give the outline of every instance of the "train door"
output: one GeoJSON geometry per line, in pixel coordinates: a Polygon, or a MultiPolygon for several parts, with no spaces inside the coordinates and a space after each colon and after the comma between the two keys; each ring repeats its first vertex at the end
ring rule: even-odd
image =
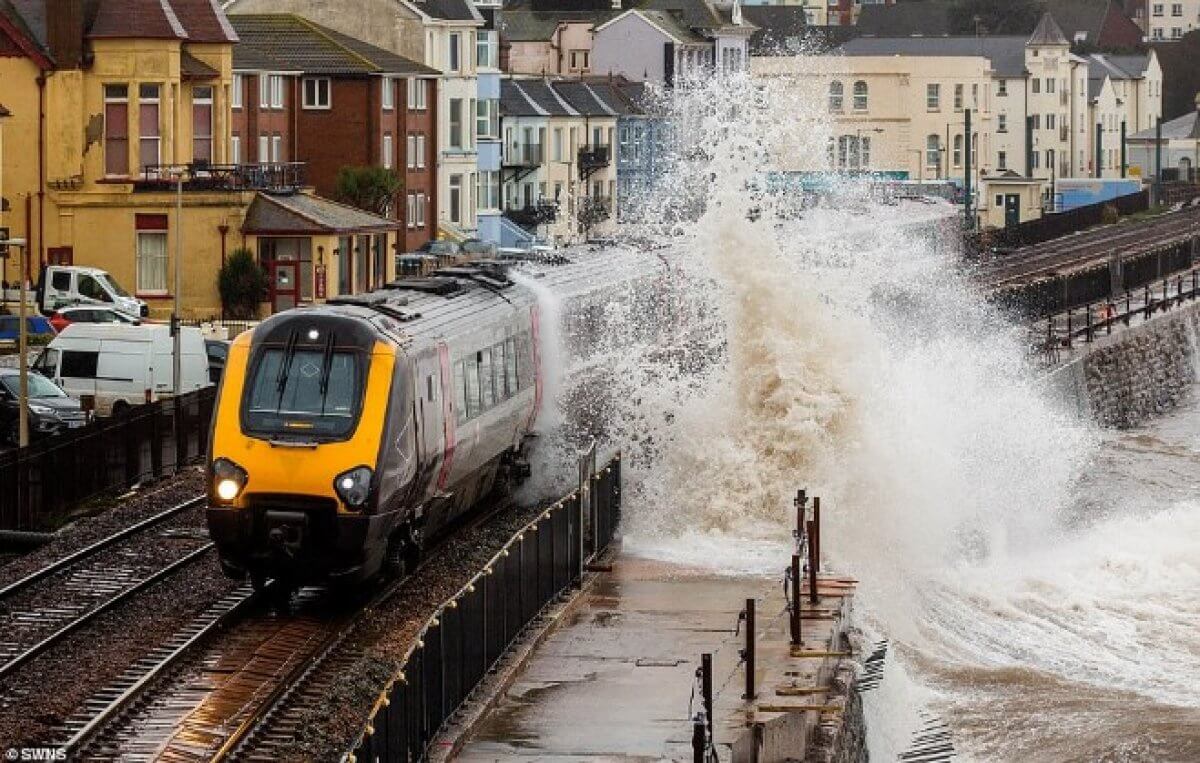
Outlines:
{"type": "Polygon", "coordinates": [[[438,466],[444,449],[444,432],[440,415],[442,399],[440,365],[436,352],[426,352],[415,362],[414,396],[419,461],[424,465],[438,466]]]}

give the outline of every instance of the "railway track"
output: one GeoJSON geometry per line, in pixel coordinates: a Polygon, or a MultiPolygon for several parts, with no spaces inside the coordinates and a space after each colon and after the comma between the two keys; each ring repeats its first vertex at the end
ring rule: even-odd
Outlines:
{"type": "Polygon", "coordinates": [[[1068,270],[1125,254],[1148,251],[1189,237],[1200,236],[1200,208],[1186,208],[1155,219],[1127,225],[1102,227],[1035,245],[980,265],[976,272],[977,279],[988,288],[1000,288],[1017,284],[1050,271],[1068,270]]]}
{"type": "MultiPolygon", "coordinates": [[[[402,575],[382,582],[376,590],[346,601],[319,588],[302,588],[292,596],[286,608],[265,606],[271,595],[257,595],[248,587],[239,589],[209,609],[190,626],[131,667],[117,681],[99,691],[66,724],[57,743],[75,760],[162,760],[182,761],[281,760],[279,750],[293,740],[306,709],[327,700],[330,677],[361,656],[346,643],[371,612],[387,602],[408,578],[402,575]]],[[[510,504],[501,501],[466,524],[467,529],[485,524],[510,504]]],[[[448,534],[430,551],[421,566],[431,562],[454,533],[448,534]]]]}
{"type": "MultiPolygon", "coordinates": [[[[93,621],[147,589],[197,562],[212,550],[212,544],[187,528],[178,528],[153,535],[146,535],[164,523],[204,503],[204,497],[197,497],[161,512],[60,559],[0,589],[0,680],[9,675],[93,621]]],[[[15,697],[5,697],[4,704],[15,701],[15,697]]]]}

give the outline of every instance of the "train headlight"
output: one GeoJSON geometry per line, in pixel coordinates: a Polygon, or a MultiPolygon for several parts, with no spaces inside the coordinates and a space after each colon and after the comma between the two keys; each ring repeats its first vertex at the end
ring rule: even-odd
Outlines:
{"type": "Polygon", "coordinates": [[[369,496],[371,480],[374,472],[368,467],[360,466],[342,473],[335,478],[334,483],[335,490],[337,494],[345,504],[352,508],[359,509],[365,505],[369,496]]]}
{"type": "Polygon", "coordinates": [[[244,488],[248,479],[247,472],[235,463],[225,458],[218,458],[213,463],[212,468],[213,490],[217,499],[223,502],[229,502],[236,498],[244,488]]]}

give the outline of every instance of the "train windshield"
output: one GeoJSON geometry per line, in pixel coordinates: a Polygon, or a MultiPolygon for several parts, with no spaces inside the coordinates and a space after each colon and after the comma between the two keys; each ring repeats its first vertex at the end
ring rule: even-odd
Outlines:
{"type": "Polygon", "coordinates": [[[266,347],[262,352],[253,372],[244,406],[244,423],[248,432],[272,435],[293,436],[305,439],[334,439],[347,437],[353,430],[358,416],[363,384],[362,354],[356,351],[266,347]]]}

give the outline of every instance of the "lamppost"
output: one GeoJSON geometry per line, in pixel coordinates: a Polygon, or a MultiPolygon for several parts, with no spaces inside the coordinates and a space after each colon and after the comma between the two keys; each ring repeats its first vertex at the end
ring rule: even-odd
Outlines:
{"type": "Polygon", "coordinates": [[[183,229],[182,210],[182,193],[184,177],[184,170],[180,169],[176,176],[176,249],[174,261],[174,285],[173,310],[171,318],[171,331],[173,342],[172,352],[173,358],[173,392],[177,399],[182,392],[181,367],[181,339],[180,310],[181,272],[183,229]]]}

